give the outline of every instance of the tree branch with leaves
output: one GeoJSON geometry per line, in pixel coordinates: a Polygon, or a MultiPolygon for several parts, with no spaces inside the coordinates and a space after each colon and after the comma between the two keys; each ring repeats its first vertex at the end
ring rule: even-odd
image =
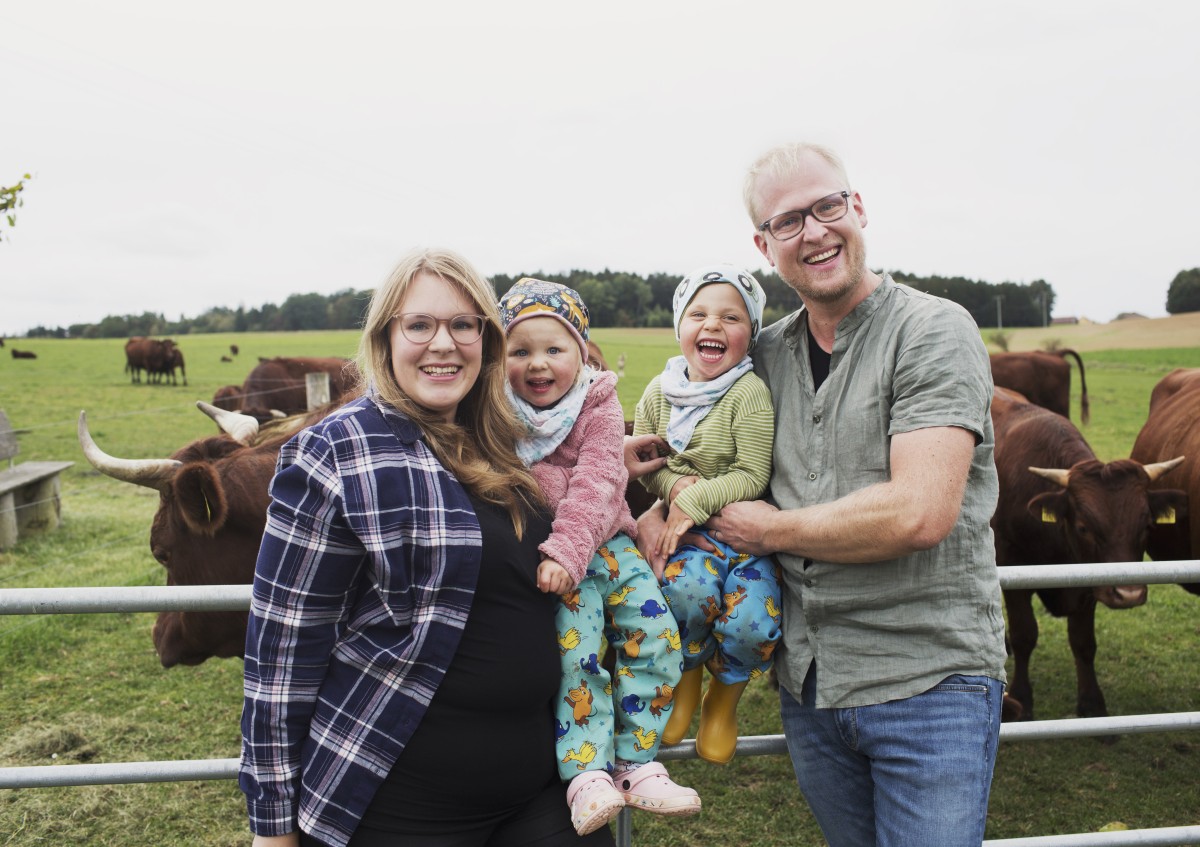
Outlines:
{"type": "MultiPolygon", "coordinates": [[[[25,173],[21,180],[11,186],[0,186],[0,213],[4,214],[9,228],[16,227],[16,209],[23,205],[24,199],[21,194],[25,189],[25,181],[32,179],[31,174],[25,173]]],[[[5,234],[4,228],[0,228],[0,241],[4,240],[5,234]]]]}

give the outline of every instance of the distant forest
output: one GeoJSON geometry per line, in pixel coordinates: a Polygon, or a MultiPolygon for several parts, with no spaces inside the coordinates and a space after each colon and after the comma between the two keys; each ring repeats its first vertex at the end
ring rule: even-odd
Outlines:
{"type": "MultiPolygon", "coordinates": [[[[347,289],[328,295],[315,293],[290,295],[282,304],[267,303],[255,308],[215,307],[194,318],[167,319],[164,315],[148,312],[138,315],[109,315],[97,323],[73,324],[67,327],[35,327],[27,332],[27,337],[94,338],[182,335],[196,333],[358,329],[362,325],[371,291],[347,289]]],[[[565,284],[577,290],[589,307],[593,327],[672,327],[671,297],[681,277],[671,274],[641,275],[605,269],[601,272],[574,270],[567,274],[496,274],[491,281],[498,293],[504,293],[519,277],[528,275],[565,284]]],[[[958,277],[921,277],[892,270],[895,280],[961,304],[981,327],[1025,327],[1046,325],[1053,310],[1055,295],[1051,285],[1040,279],[1027,284],[1007,282],[995,284],[958,277]]],[[[758,272],[757,276],[767,293],[766,325],[798,308],[800,300],[776,274],[758,272]]]]}

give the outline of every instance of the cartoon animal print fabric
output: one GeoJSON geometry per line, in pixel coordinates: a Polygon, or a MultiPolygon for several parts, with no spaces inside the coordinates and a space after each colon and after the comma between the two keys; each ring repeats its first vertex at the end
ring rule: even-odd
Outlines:
{"type": "Polygon", "coordinates": [[[627,535],[620,533],[598,550],[577,590],[564,596],[555,620],[563,674],[556,710],[556,730],[560,777],[568,781],[584,771],[601,767],[611,771],[616,759],[637,763],[652,761],[669,714],[672,693],[682,671],[680,634],[653,573],[627,535]],[[605,639],[616,652],[615,679],[601,666],[600,655],[605,639]]]}
{"type": "Polygon", "coordinates": [[[769,669],[773,652],[781,633],[779,573],[771,559],[740,554],[705,534],[722,555],[715,555],[691,546],[681,546],[665,567],[663,591],[679,628],[685,671],[705,664],[725,684],[734,684],[758,677],[769,669]]]}

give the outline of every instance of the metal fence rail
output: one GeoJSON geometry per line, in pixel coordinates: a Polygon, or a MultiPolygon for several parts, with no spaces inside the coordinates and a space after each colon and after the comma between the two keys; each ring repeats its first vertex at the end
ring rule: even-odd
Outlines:
{"type": "MultiPolygon", "coordinates": [[[[172,586],[0,589],[0,615],[70,614],[79,613],[184,611],[247,611],[252,590],[250,585],[211,585],[207,586],[172,586]]],[[[1015,566],[998,568],[1000,587],[1007,589],[1031,589],[1047,587],[1077,587],[1111,584],[1162,584],[1184,582],[1200,582],[1200,559],[1158,562],[1015,566]]]]}
{"type": "MultiPolygon", "coordinates": [[[[252,587],[245,585],[0,589],[0,615],[16,615],[180,611],[243,611],[249,608],[252,587]]],[[[237,758],[0,768],[0,789],[29,788],[225,779],[237,777],[237,758]]],[[[1200,581],[1200,560],[1162,562],[1013,566],[998,569],[1001,588],[1079,587],[1112,584],[1156,584],[1200,581]]],[[[1002,724],[1000,742],[1026,741],[1074,737],[1200,730],[1200,712],[1055,720],[1002,724]]],[[[1200,825],[1101,833],[1088,833],[986,841],[983,847],[1124,847],[1135,845],[1177,845],[1200,844],[1200,825]]],[[[783,735],[739,737],[737,748],[738,757],[787,754],[783,735]]],[[[693,739],[658,752],[661,760],[697,758],[693,739]]],[[[626,808],[617,819],[616,836],[619,847],[630,847],[632,836],[631,812],[626,808]]]]}
{"type": "MultiPolygon", "coordinates": [[[[11,767],[0,768],[0,789],[224,779],[237,778],[238,758],[221,759],[11,767]]],[[[1200,711],[1192,712],[1056,720],[1003,724],[1000,731],[1000,742],[1013,742],[1094,736],[1128,735],[1175,731],[1200,731],[1200,711]]],[[[787,754],[784,735],[739,736],[736,749],[737,758],[787,754]]],[[[662,761],[697,759],[694,739],[688,739],[675,746],[660,748],[656,757],[662,761]]]]}

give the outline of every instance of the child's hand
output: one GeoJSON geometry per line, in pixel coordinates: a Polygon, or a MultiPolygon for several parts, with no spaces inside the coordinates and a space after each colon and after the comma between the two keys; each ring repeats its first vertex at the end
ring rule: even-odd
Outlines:
{"type": "Polygon", "coordinates": [[[665,559],[674,553],[679,543],[680,538],[694,526],[694,522],[678,506],[673,504],[670,508],[664,530],[659,543],[658,555],[665,559]]]}
{"type": "Polygon", "coordinates": [[[571,590],[574,586],[573,581],[564,567],[554,560],[546,559],[539,564],[537,571],[537,587],[545,593],[564,594],[571,590]]]}
{"type": "Polygon", "coordinates": [[[676,481],[669,494],[669,502],[674,503],[675,500],[682,491],[699,481],[699,476],[685,476],[676,481]]]}

